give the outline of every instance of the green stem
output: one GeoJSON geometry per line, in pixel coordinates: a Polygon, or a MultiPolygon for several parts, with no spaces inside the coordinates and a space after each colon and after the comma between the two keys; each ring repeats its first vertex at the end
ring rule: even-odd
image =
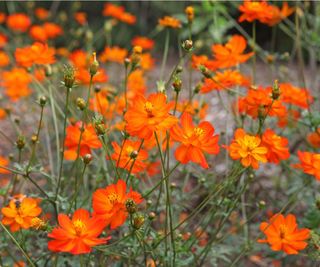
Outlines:
{"type": "Polygon", "coordinates": [[[169,46],[170,34],[169,30],[167,29],[166,33],[165,42],[163,57],[161,69],[160,76],[160,80],[164,79],[163,78],[164,70],[165,68],[168,55],[169,46]]]}

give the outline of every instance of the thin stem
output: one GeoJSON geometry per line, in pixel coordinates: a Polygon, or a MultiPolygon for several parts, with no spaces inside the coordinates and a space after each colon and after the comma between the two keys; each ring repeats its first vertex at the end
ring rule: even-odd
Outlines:
{"type": "Polygon", "coordinates": [[[160,76],[160,80],[164,79],[163,78],[164,70],[166,65],[168,54],[169,47],[170,33],[168,29],[166,31],[165,43],[163,57],[161,69],[160,76]]]}

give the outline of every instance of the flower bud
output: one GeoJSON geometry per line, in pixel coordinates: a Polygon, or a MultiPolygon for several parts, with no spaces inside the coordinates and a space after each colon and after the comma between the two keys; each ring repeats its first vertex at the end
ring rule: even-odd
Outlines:
{"type": "Polygon", "coordinates": [[[258,205],[259,209],[264,209],[266,205],[266,202],[262,200],[258,202],[258,205]]]}
{"type": "Polygon", "coordinates": [[[174,182],[173,181],[170,185],[171,189],[176,189],[177,188],[177,184],[174,182]]]}
{"type": "Polygon", "coordinates": [[[193,41],[191,40],[185,40],[182,44],[182,48],[186,50],[188,52],[192,50],[193,48],[193,41]]]}
{"type": "Polygon", "coordinates": [[[88,165],[92,160],[93,159],[92,155],[88,153],[89,154],[85,154],[83,157],[83,160],[84,164],[88,165]]]}
{"type": "Polygon", "coordinates": [[[93,76],[97,73],[99,67],[99,63],[96,58],[96,54],[97,53],[93,52],[93,61],[90,67],[89,72],[90,70],[90,75],[93,76]]]}
{"type": "Polygon", "coordinates": [[[182,72],[183,70],[182,66],[179,65],[176,70],[176,74],[178,74],[182,72]]]}
{"type": "Polygon", "coordinates": [[[200,92],[202,84],[200,83],[196,85],[194,89],[194,93],[197,94],[200,92]]]}
{"type": "Polygon", "coordinates": [[[31,140],[31,141],[34,145],[38,140],[37,135],[32,135],[31,140]]]}
{"type": "Polygon", "coordinates": [[[21,136],[19,136],[16,142],[16,145],[19,150],[22,150],[24,148],[25,144],[25,137],[21,136]]]}
{"type": "Polygon", "coordinates": [[[209,69],[202,65],[201,64],[199,68],[202,74],[205,78],[211,79],[212,77],[211,73],[210,73],[209,69]]]}
{"type": "Polygon", "coordinates": [[[125,204],[127,212],[131,214],[136,213],[137,209],[136,203],[133,201],[135,200],[133,200],[129,198],[129,199],[126,200],[125,204]]]}
{"type": "Polygon", "coordinates": [[[73,87],[75,80],[75,71],[73,67],[68,65],[65,65],[64,68],[64,83],[65,87],[69,89],[73,87]]]}
{"type": "Polygon", "coordinates": [[[37,230],[46,230],[47,226],[46,222],[41,219],[38,217],[34,217],[33,219],[32,217],[31,223],[31,227],[37,230]]]}
{"type": "Polygon", "coordinates": [[[79,97],[79,98],[76,99],[76,104],[78,108],[82,111],[86,108],[86,103],[84,99],[79,97]]]}
{"type": "Polygon", "coordinates": [[[129,58],[125,58],[124,60],[124,64],[126,68],[129,66],[130,62],[131,62],[129,58]]]}
{"type": "Polygon", "coordinates": [[[280,88],[278,82],[278,80],[276,80],[275,79],[274,84],[272,88],[272,98],[273,100],[277,100],[280,96],[281,93],[280,88]]]}
{"type": "Polygon", "coordinates": [[[143,215],[141,214],[137,214],[133,219],[133,227],[138,230],[139,229],[143,226],[145,220],[143,215]]]}
{"type": "Polygon", "coordinates": [[[106,126],[102,123],[100,124],[95,124],[95,129],[98,135],[104,135],[106,130],[105,127],[106,126]]]}
{"type": "Polygon", "coordinates": [[[194,8],[191,6],[187,6],[185,10],[185,13],[187,17],[189,23],[192,23],[194,18],[194,8]]]}
{"type": "Polygon", "coordinates": [[[150,212],[148,215],[148,219],[150,220],[154,220],[156,218],[156,214],[154,212],[150,212]]]}
{"type": "Polygon", "coordinates": [[[45,96],[41,96],[39,100],[39,103],[41,107],[44,107],[47,101],[47,98],[45,96]]]}
{"type": "Polygon", "coordinates": [[[130,153],[130,158],[132,159],[136,159],[138,155],[138,151],[135,150],[130,153]]]}
{"type": "Polygon", "coordinates": [[[174,89],[176,93],[177,91],[177,93],[181,91],[182,83],[181,79],[179,78],[175,78],[175,79],[172,84],[172,85],[174,89]]]}
{"type": "Polygon", "coordinates": [[[101,90],[101,86],[99,85],[95,85],[94,89],[95,93],[99,93],[101,90]]]}

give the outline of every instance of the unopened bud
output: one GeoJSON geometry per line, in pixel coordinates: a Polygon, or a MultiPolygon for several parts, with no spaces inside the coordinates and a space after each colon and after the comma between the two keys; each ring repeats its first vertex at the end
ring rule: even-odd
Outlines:
{"type": "Polygon", "coordinates": [[[45,96],[41,96],[39,100],[39,103],[41,107],[44,107],[47,101],[47,98],[45,96]]]}
{"type": "Polygon", "coordinates": [[[156,218],[156,214],[154,212],[150,212],[148,215],[149,220],[154,220],[156,218]]]}
{"type": "Polygon", "coordinates": [[[275,80],[272,88],[272,98],[273,100],[277,100],[280,96],[281,93],[280,88],[278,82],[278,80],[275,80]]]}
{"type": "Polygon", "coordinates": [[[32,135],[31,140],[31,141],[34,145],[38,140],[37,135],[32,135]]]}
{"type": "Polygon", "coordinates": [[[84,164],[88,165],[92,160],[93,159],[92,155],[88,153],[89,154],[85,154],[83,157],[83,160],[84,164]]]}
{"type": "Polygon", "coordinates": [[[130,153],[130,158],[133,159],[137,158],[138,154],[138,151],[135,150],[130,153]]]}
{"type": "Polygon", "coordinates": [[[193,49],[193,41],[191,40],[185,40],[182,44],[182,48],[189,52],[190,51],[193,49]]]}
{"type": "Polygon", "coordinates": [[[75,71],[73,67],[68,65],[65,65],[64,68],[64,83],[65,87],[69,89],[73,87],[75,80],[75,71]]]}
{"type": "Polygon", "coordinates": [[[129,58],[125,58],[124,60],[124,64],[126,68],[129,66],[130,62],[131,62],[129,58]]]}
{"type": "Polygon", "coordinates": [[[50,77],[52,74],[52,67],[50,65],[46,65],[45,70],[45,75],[46,77],[50,77]]]}
{"type": "Polygon", "coordinates": [[[200,83],[196,85],[194,89],[194,93],[197,94],[200,92],[202,85],[201,83],[200,83]]]}
{"type": "Polygon", "coordinates": [[[46,222],[41,219],[37,217],[33,217],[35,218],[32,218],[31,223],[31,227],[37,230],[46,230],[47,226],[46,222]]]}
{"type": "Polygon", "coordinates": [[[182,66],[178,66],[176,70],[176,74],[178,74],[182,72],[183,70],[182,66]]]}
{"type": "Polygon", "coordinates": [[[182,83],[181,79],[180,78],[176,78],[172,84],[173,87],[176,92],[180,92],[181,91],[182,83]]]}
{"type": "Polygon", "coordinates": [[[130,198],[126,200],[125,204],[127,212],[131,214],[136,213],[137,209],[136,203],[130,198]]]}
{"type": "Polygon", "coordinates": [[[76,104],[77,106],[81,111],[85,109],[86,107],[86,103],[84,99],[79,97],[79,98],[76,99],[76,104]]]}
{"type": "Polygon", "coordinates": [[[258,205],[259,209],[264,209],[266,205],[266,202],[262,200],[260,201],[259,201],[258,205]]]}
{"type": "Polygon", "coordinates": [[[173,181],[170,185],[171,188],[173,189],[177,188],[177,184],[174,182],[173,181]]]}
{"type": "Polygon", "coordinates": [[[98,135],[104,135],[106,130],[105,127],[105,125],[103,124],[95,124],[95,129],[98,135]]]}
{"type": "Polygon", "coordinates": [[[21,136],[19,136],[16,142],[16,145],[19,150],[23,149],[25,145],[25,137],[21,136]]]}
{"type": "Polygon", "coordinates": [[[211,79],[212,77],[211,73],[210,73],[209,69],[202,65],[201,64],[199,68],[202,74],[205,78],[211,79]]]}
{"type": "Polygon", "coordinates": [[[99,63],[96,58],[96,54],[97,53],[93,52],[93,61],[91,65],[90,64],[90,69],[89,69],[91,77],[92,76],[94,76],[98,71],[99,67],[99,63]]]}
{"type": "Polygon", "coordinates": [[[139,214],[137,214],[133,219],[133,227],[138,230],[139,229],[143,226],[145,220],[143,215],[139,214]]]}
{"type": "Polygon", "coordinates": [[[101,86],[99,85],[95,85],[94,89],[95,93],[99,93],[101,90],[101,86]]]}

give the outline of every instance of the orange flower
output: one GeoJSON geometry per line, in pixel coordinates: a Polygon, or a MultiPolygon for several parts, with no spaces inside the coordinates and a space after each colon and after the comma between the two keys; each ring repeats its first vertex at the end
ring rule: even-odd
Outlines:
{"type": "Polygon", "coordinates": [[[289,158],[290,156],[288,145],[288,139],[280,136],[276,135],[274,131],[270,129],[267,129],[262,136],[262,145],[266,147],[268,150],[266,157],[267,157],[268,162],[270,162],[278,164],[281,160],[285,160],[289,158]]]}
{"type": "Polygon", "coordinates": [[[177,19],[173,17],[167,16],[164,17],[158,20],[159,25],[160,25],[164,27],[177,28],[181,28],[181,24],[180,20],[177,19]]]}
{"type": "Polygon", "coordinates": [[[115,46],[111,47],[106,47],[100,56],[100,61],[105,62],[107,61],[114,62],[121,64],[123,64],[125,59],[127,56],[128,55],[128,51],[126,49],[118,47],[119,46],[115,46]]]}
{"type": "Polygon", "coordinates": [[[148,70],[154,69],[153,68],[155,63],[153,62],[156,61],[152,57],[150,53],[144,53],[140,55],[140,65],[142,69],[147,71],[148,70]]]}
{"type": "Polygon", "coordinates": [[[131,173],[135,174],[144,170],[147,166],[145,162],[148,157],[148,152],[140,148],[140,152],[139,150],[141,143],[140,141],[136,141],[126,140],[122,145],[122,149],[116,142],[112,142],[112,147],[113,145],[114,152],[111,156],[111,158],[116,164],[116,166],[127,170],[128,171],[132,170],[131,171],[131,173]],[[122,156],[119,158],[120,154],[122,156]]]}
{"type": "Polygon", "coordinates": [[[69,55],[69,59],[75,67],[80,69],[81,68],[87,68],[90,62],[90,58],[85,51],[84,51],[80,49],[74,51],[69,55]]]}
{"type": "Polygon", "coordinates": [[[100,92],[96,93],[95,93],[94,97],[90,99],[89,109],[96,111],[94,112],[98,112],[104,116],[105,118],[112,119],[114,114],[113,113],[114,110],[112,104],[109,102],[108,97],[108,92],[105,90],[101,90],[100,92]]]}
{"type": "Polygon", "coordinates": [[[45,64],[51,64],[55,62],[54,54],[55,54],[54,48],[48,47],[48,45],[37,42],[33,44],[33,45],[22,48],[17,48],[15,52],[15,57],[18,64],[24,67],[30,67],[34,64],[40,64],[38,65],[45,64]]]}
{"type": "Polygon", "coordinates": [[[32,80],[30,74],[23,68],[13,68],[12,70],[3,72],[2,75],[2,86],[4,86],[6,95],[13,101],[16,101],[23,97],[25,97],[31,94],[31,89],[28,87],[32,80]]]}
{"type": "Polygon", "coordinates": [[[242,54],[246,48],[247,43],[244,37],[243,37],[239,35],[233,35],[229,41],[224,45],[219,44],[215,45],[212,46],[212,52],[215,59],[216,64],[221,68],[226,68],[236,66],[237,64],[246,62],[254,53],[252,52],[246,54],[242,54]]]}
{"type": "MultiPolygon", "coordinates": [[[[66,135],[65,144],[66,150],[64,155],[65,159],[70,160],[75,160],[77,156],[78,147],[81,133],[82,122],[78,122],[74,125],[69,125],[66,129],[66,135]]],[[[86,154],[91,154],[91,149],[97,149],[103,147],[95,131],[94,127],[90,124],[84,125],[84,129],[81,140],[79,150],[79,155],[82,156],[86,154]]]]}
{"type": "Polygon", "coordinates": [[[146,91],[147,90],[146,83],[145,79],[143,75],[144,74],[142,70],[138,69],[130,73],[130,74],[128,77],[127,87],[128,89],[128,96],[127,94],[128,99],[132,99],[138,94],[144,94],[146,91]]]}
{"type": "Polygon", "coordinates": [[[35,11],[35,16],[40,20],[44,20],[48,19],[48,18],[50,14],[50,13],[47,9],[39,7],[40,8],[36,8],[35,11]]]}
{"type": "Polygon", "coordinates": [[[306,228],[298,229],[295,215],[289,214],[285,217],[281,214],[278,213],[270,218],[269,222],[262,222],[260,225],[260,230],[266,235],[266,239],[261,240],[260,238],[258,241],[260,243],[268,243],[273,251],[283,251],[288,254],[298,254],[299,250],[302,250],[307,247],[308,243],[304,242],[309,238],[310,234],[310,230],[306,228]]]}
{"type": "Polygon", "coordinates": [[[7,170],[3,168],[1,168],[2,167],[7,167],[9,164],[9,160],[8,160],[5,158],[1,156],[0,156],[0,174],[7,174],[11,172],[7,170]]]}
{"type": "Polygon", "coordinates": [[[8,42],[8,40],[7,36],[1,33],[0,34],[0,48],[4,48],[8,42]]]}
{"type": "Polygon", "coordinates": [[[239,7],[239,11],[242,12],[242,13],[239,19],[239,22],[247,21],[249,22],[253,22],[254,20],[258,20],[263,23],[265,23],[271,19],[272,17],[272,10],[270,10],[270,5],[265,1],[258,1],[244,0],[243,4],[239,7]]]}
{"type": "Polygon", "coordinates": [[[287,2],[284,2],[282,6],[282,8],[280,11],[279,7],[275,6],[276,5],[271,5],[269,8],[271,16],[271,18],[269,19],[267,19],[266,24],[270,26],[273,26],[277,24],[282,20],[289,16],[293,13],[295,9],[288,6],[287,2]]]}
{"type": "Polygon", "coordinates": [[[38,207],[39,201],[38,199],[30,198],[24,198],[20,201],[21,200],[12,199],[7,207],[3,207],[1,211],[3,215],[2,223],[5,225],[9,225],[12,232],[19,231],[21,228],[26,229],[30,228],[32,219],[40,215],[42,208],[38,207]]]}
{"type": "Polygon", "coordinates": [[[240,128],[235,131],[235,137],[228,148],[230,157],[235,160],[239,160],[240,158],[241,163],[245,168],[250,166],[255,169],[259,169],[259,162],[263,162],[263,163],[267,162],[267,153],[268,151],[266,147],[262,145],[261,140],[258,136],[249,135],[242,129],[240,128]]]}
{"type": "Polygon", "coordinates": [[[227,69],[228,70],[226,70],[222,72],[216,72],[215,76],[211,79],[205,79],[204,83],[201,87],[200,92],[203,93],[207,93],[212,91],[213,90],[221,90],[228,89],[235,86],[248,86],[250,83],[250,79],[242,75],[239,71],[227,69]]]}
{"type": "Polygon", "coordinates": [[[146,37],[141,36],[137,36],[133,38],[131,42],[132,46],[138,46],[142,47],[143,50],[152,50],[154,46],[155,43],[154,40],[151,39],[146,37]]]}
{"type": "MultiPolygon", "coordinates": [[[[2,119],[6,118],[7,114],[5,110],[1,108],[0,109],[0,120],[4,120],[2,119]]],[[[1,166],[1,162],[0,164],[1,166]]]]}
{"type": "Polygon", "coordinates": [[[7,22],[6,20],[7,27],[14,31],[19,32],[26,32],[31,24],[31,20],[30,19],[26,14],[20,13],[14,13],[16,14],[12,14],[7,17],[7,22]]]}
{"type": "Polygon", "coordinates": [[[214,128],[209,122],[205,121],[201,122],[196,128],[193,124],[191,115],[187,113],[183,113],[181,117],[181,126],[176,125],[171,129],[170,134],[173,140],[181,143],[175,152],[175,156],[177,160],[184,164],[188,163],[190,161],[200,164],[204,168],[209,168],[208,164],[204,155],[204,151],[210,154],[219,154],[219,148],[218,144],[219,136],[214,134],[214,128]]]}
{"type": "Polygon", "coordinates": [[[126,201],[131,199],[137,204],[141,203],[143,200],[141,196],[138,192],[134,191],[130,188],[129,193],[126,193],[126,184],[124,180],[119,179],[117,183],[109,185],[105,188],[96,190],[93,194],[93,206],[94,214],[98,217],[104,220],[104,221],[108,226],[110,223],[110,228],[114,229],[122,225],[125,221],[128,215],[126,208],[126,201]]]}
{"type": "Polygon", "coordinates": [[[10,59],[6,52],[2,51],[0,51],[0,68],[3,67],[5,67],[9,65],[10,61],[10,59]]]}
{"type": "Polygon", "coordinates": [[[194,69],[198,69],[201,65],[205,65],[205,64],[208,60],[208,56],[206,55],[195,55],[193,54],[191,58],[192,62],[192,66],[194,69]]]}
{"type": "Polygon", "coordinates": [[[315,176],[317,180],[320,180],[320,154],[313,153],[309,152],[304,152],[298,151],[298,155],[300,162],[299,164],[294,164],[293,166],[296,168],[302,169],[304,173],[315,176]]]}
{"type": "MultiPolygon", "coordinates": [[[[81,68],[76,70],[76,80],[84,84],[89,85],[91,76],[88,70],[88,68],[81,68]]],[[[103,68],[99,68],[97,73],[93,78],[93,83],[104,83],[108,81],[108,76],[104,69],[103,68]]]]}
{"type": "Polygon", "coordinates": [[[87,22],[87,14],[84,12],[76,12],[74,15],[75,20],[81,25],[85,25],[87,22]]]}
{"type": "Polygon", "coordinates": [[[133,99],[132,104],[128,109],[125,115],[125,119],[127,123],[126,129],[130,135],[135,136],[146,139],[151,139],[155,132],[169,130],[173,125],[177,123],[177,118],[169,114],[171,106],[167,102],[167,98],[165,94],[159,93],[155,93],[150,95],[147,99],[142,95],[138,95],[133,99]]]}
{"type": "Polygon", "coordinates": [[[290,109],[285,115],[278,117],[278,121],[277,125],[282,128],[284,128],[288,126],[288,125],[291,127],[296,127],[294,126],[298,123],[297,122],[301,116],[300,112],[298,110],[290,109]]]}
{"type": "Polygon", "coordinates": [[[67,215],[63,214],[59,214],[58,217],[59,226],[53,229],[51,233],[48,234],[48,237],[54,239],[48,242],[48,249],[55,252],[67,252],[75,255],[79,254],[83,254],[90,253],[93,247],[99,245],[104,244],[112,237],[102,238],[97,238],[102,232],[106,225],[103,221],[96,217],[91,217],[88,211],[84,209],[79,209],[75,211],[71,220],[67,215]]]}
{"type": "Polygon", "coordinates": [[[257,89],[252,89],[248,90],[247,96],[239,98],[238,103],[238,108],[240,113],[245,113],[249,115],[253,118],[257,118],[260,114],[264,116],[267,114],[269,116],[276,116],[281,117],[285,116],[287,112],[285,107],[280,100],[272,100],[271,96],[272,92],[271,88],[262,89],[264,88],[260,87],[257,89]]]}
{"type": "Polygon", "coordinates": [[[7,17],[5,13],[1,12],[0,13],[0,24],[4,23],[6,19],[6,17],[7,17]]]}
{"type": "Polygon", "coordinates": [[[136,17],[133,15],[129,13],[125,12],[125,10],[123,6],[118,6],[110,3],[106,3],[104,7],[103,14],[105,16],[110,16],[118,20],[128,24],[134,24],[136,21],[136,17]]]}
{"type": "Polygon", "coordinates": [[[308,135],[307,139],[308,141],[312,146],[316,148],[320,148],[320,129],[319,127],[316,131],[309,134],[308,135]]]}
{"type": "Polygon", "coordinates": [[[45,31],[48,38],[49,39],[53,39],[63,34],[63,29],[58,25],[54,23],[47,22],[43,24],[43,27],[45,31]]]}
{"type": "Polygon", "coordinates": [[[39,25],[35,25],[30,28],[29,34],[31,38],[37,41],[46,42],[48,38],[47,37],[45,30],[42,26],[39,25]]]}
{"type": "Polygon", "coordinates": [[[281,93],[280,98],[283,102],[298,106],[299,107],[305,109],[307,109],[309,105],[313,102],[313,98],[310,94],[307,89],[296,87],[292,85],[289,83],[281,83],[280,85],[279,83],[281,93]]]}

